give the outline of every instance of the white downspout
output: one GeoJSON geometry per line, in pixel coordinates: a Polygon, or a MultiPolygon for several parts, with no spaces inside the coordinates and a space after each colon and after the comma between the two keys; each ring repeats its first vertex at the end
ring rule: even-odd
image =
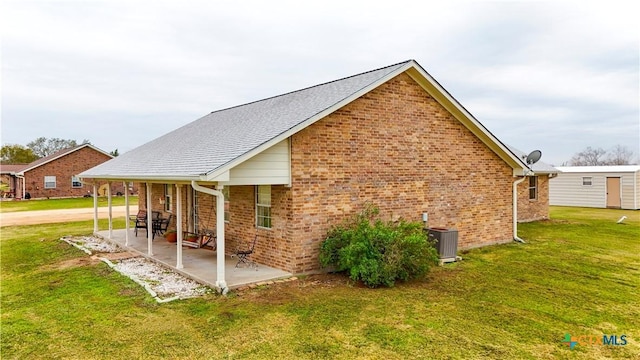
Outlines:
{"type": "Polygon", "coordinates": [[[216,236],[217,252],[217,277],[215,285],[219,288],[222,294],[226,294],[229,290],[226,283],[225,276],[225,242],[224,203],[224,196],[221,191],[223,187],[222,185],[216,185],[216,190],[204,187],[196,183],[196,181],[192,181],[191,184],[194,190],[208,194],[216,197],[216,226],[217,232],[216,236]]]}
{"type": "Polygon", "coordinates": [[[513,182],[513,240],[518,242],[525,243],[524,239],[519,238],[517,232],[517,221],[518,213],[517,209],[518,205],[518,193],[517,189],[518,185],[524,181],[524,180],[528,177],[524,176],[522,178],[517,180],[513,182]]]}

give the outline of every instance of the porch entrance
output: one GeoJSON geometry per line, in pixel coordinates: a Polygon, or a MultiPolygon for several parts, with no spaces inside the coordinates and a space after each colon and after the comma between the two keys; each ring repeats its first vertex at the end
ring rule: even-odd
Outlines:
{"type": "Polygon", "coordinates": [[[606,208],[621,208],[621,200],[620,181],[620,177],[607,177],[606,186],[606,208]]]}

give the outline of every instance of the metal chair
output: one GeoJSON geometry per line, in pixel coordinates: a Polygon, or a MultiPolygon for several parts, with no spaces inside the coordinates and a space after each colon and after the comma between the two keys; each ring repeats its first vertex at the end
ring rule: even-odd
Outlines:
{"type": "Polygon", "coordinates": [[[131,217],[131,221],[135,221],[135,236],[137,236],[138,228],[147,230],[147,211],[145,210],[139,210],[137,214],[137,215],[131,217]]]}
{"type": "Polygon", "coordinates": [[[173,215],[171,214],[166,218],[160,218],[154,219],[152,224],[153,232],[153,236],[152,236],[154,239],[156,234],[162,235],[166,232],[171,221],[173,215]]]}
{"type": "Polygon", "coordinates": [[[241,249],[239,246],[234,255],[238,257],[238,261],[235,267],[238,268],[238,267],[242,262],[242,264],[246,264],[257,269],[257,266],[255,262],[249,260],[248,257],[253,254],[255,247],[255,245],[257,241],[258,235],[256,235],[250,247],[250,248],[241,249]]]}

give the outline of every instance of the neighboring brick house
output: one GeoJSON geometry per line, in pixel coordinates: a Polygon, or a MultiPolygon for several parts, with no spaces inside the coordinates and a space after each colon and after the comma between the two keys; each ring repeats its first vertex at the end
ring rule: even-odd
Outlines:
{"type": "MultiPolygon", "coordinates": [[[[518,222],[528,222],[546,219],[549,219],[549,180],[558,175],[559,170],[543,161],[539,161],[531,166],[532,173],[527,175],[527,179],[518,185],[518,222]]],[[[527,154],[515,148],[509,146],[510,150],[522,159],[526,159],[527,154]]]]}
{"type": "MultiPolygon", "coordinates": [[[[308,273],[320,270],[318,256],[320,244],[331,227],[361,210],[368,202],[377,205],[383,219],[421,221],[424,213],[428,213],[428,226],[458,229],[460,248],[469,248],[512,241],[515,233],[513,186],[529,169],[522,159],[513,153],[470,114],[416,62],[412,60],[383,68],[248,104],[214,112],[82,174],[88,180],[124,179],[146,183],[139,199],[139,207],[178,215],[176,206],[180,206],[182,228],[192,231],[217,228],[219,250],[222,244],[230,254],[239,241],[251,241],[257,233],[259,237],[253,260],[294,273],[308,273]],[[221,199],[221,192],[226,200],[217,202],[212,194],[221,199]],[[226,221],[219,222],[222,211],[226,221]]],[[[218,250],[218,267],[224,266],[224,256],[218,250]]]]}
{"type": "MultiPolygon", "coordinates": [[[[52,198],[81,197],[91,193],[92,189],[84,185],[77,175],[86,170],[112,159],[111,155],[97,148],[88,143],[61,150],[51,155],[41,158],[14,171],[13,175],[15,186],[15,198],[52,198]]],[[[112,190],[114,194],[119,191],[124,192],[122,182],[115,183],[112,190]]]]}

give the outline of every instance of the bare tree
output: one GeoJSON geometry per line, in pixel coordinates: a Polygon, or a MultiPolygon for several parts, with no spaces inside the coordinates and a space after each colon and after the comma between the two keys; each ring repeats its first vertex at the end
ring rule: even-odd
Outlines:
{"type": "MultiPolygon", "coordinates": [[[[74,147],[78,145],[77,141],[69,139],[53,138],[48,139],[44,137],[40,137],[29,143],[28,142],[27,147],[32,150],[35,155],[39,157],[44,157],[52,154],[58,151],[72,147],[74,147]]],[[[89,143],[89,141],[85,139],[81,144],[89,143]]]]}
{"type": "Polygon", "coordinates": [[[609,151],[607,158],[607,165],[624,165],[631,164],[633,156],[633,152],[625,146],[617,145],[609,151]]]}
{"type": "Polygon", "coordinates": [[[606,151],[601,148],[592,148],[590,146],[574,155],[569,162],[571,166],[593,166],[606,165],[606,162],[604,158],[606,151]]]}

